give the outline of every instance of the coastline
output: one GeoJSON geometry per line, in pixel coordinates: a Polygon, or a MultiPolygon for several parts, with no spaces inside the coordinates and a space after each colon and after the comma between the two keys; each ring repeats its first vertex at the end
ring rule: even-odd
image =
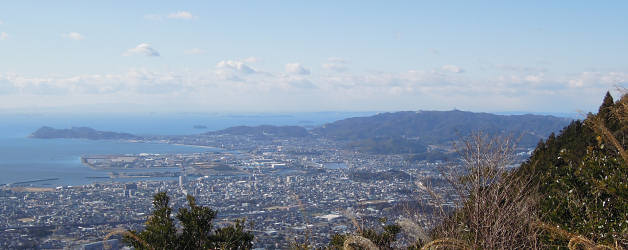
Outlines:
{"type": "MultiPolygon", "coordinates": [[[[1,146],[5,149],[0,154],[4,160],[0,164],[0,170],[4,173],[0,181],[0,186],[4,187],[8,184],[19,182],[51,178],[59,178],[54,180],[24,184],[23,186],[39,187],[72,186],[87,185],[104,181],[108,182],[113,181],[128,182],[128,178],[115,180],[110,178],[92,178],[96,177],[106,177],[112,170],[98,168],[84,162],[83,157],[93,155],[139,154],[145,152],[160,154],[189,154],[213,150],[206,147],[180,147],[172,144],[154,141],[150,142],[123,140],[54,139],[37,139],[24,136],[17,137],[0,137],[1,146]]],[[[162,179],[158,177],[154,179],[162,179]]]]}

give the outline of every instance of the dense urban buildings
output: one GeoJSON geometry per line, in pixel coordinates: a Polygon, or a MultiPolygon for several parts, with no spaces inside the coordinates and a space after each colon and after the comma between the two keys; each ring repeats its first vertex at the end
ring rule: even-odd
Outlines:
{"type": "Polygon", "coordinates": [[[332,234],[347,232],[354,229],[354,218],[366,225],[376,223],[380,217],[393,221],[409,215],[403,212],[409,206],[429,206],[433,198],[416,188],[416,183],[438,180],[440,162],[419,162],[407,159],[402,155],[373,155],[339,149],[334,143],[324,140],[310,141],[299,139],[287,139],[262,141],[242,136],[218,136],[198,139],[184,138],[182,142],[190,144],[220,144],[224,150],[210,150],[205,153],[161,155],[153,154],[129,155],[83,156],[86,166],[110,169],[113,176],[129,175],[116,172],[116,169],[140,169],[130,177],[147,177],[144,181],[127,183],[99,182],[85,186],[33,187],[28,184],[5,185],[0,191],[0,224],[2,248],[15,248],[35,246],[46,248],[81,247],[92,243],[97,244],[104,239],[120,239],[119,235],[107,235],[118,229],[141,229],[152,208],[152,196],[159,191],[168,191],[174,210],[185,205],[185,194],[195,195],[198,203],[218,211],[218,223],[227,223],[239,218],[245,218],[250,230],[256,235],[254,246],[268,249],[289,247],[293,243],[307,242],[319,247],[327,244],[332,234]]]}

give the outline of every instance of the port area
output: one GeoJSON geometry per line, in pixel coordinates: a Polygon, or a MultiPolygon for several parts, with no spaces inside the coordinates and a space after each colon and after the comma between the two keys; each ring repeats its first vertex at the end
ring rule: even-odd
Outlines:
{"type": "Polygon", "coordinates": [[[142,178],[165,177],[177,177],[181,175],[196,175],[200,176],[211,175],[232,175],[249,174],[246,168],[241,167],[242,155],[229,152],[205,152],[203,153],[179,154],[153,154],[143,153],[139,154],[109,155],[89,155],[81,156],[81,163],[93,169],[111,171],[108,178],[142,178]]]}
{"type": "Polygon", "coordinates": [[[142,168],[167,167],[177,167],[174,165],[167,165],[167,157],[165,161],[156,161],[153,156],[160,156],[156,154],[148,154],[128,155],[124,155],[93,155],[81,156],[81,163],[93,169],[99,170],[116,169],[138,169],[142,168]]]}

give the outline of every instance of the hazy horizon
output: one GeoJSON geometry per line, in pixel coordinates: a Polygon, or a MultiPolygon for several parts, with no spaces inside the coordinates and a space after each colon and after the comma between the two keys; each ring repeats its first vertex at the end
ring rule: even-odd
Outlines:
{"type": "Polygon", "coordinates": [[[106,116],[113,117],[118,116],[122,117],[127,116],[159,116],[163,117],[183,115],[198,116],[278,116],[300,114],[357,114],[358,116],[371,115],[382,113],[409,112],[426,111],[451,111],[455,110],[467,112],[480,113],[486,113],[500,115],[523,115],[527,114],[538,115],[549,115],[559,117],[582,119],[587,112],[595,112],[595,110],[585,112],[585,111],[564,112],[524,111],[517,110],[507,111],[492,111],[468,110],[457,108],[452,109],[440,110],[416,109],[418,110],[332,110],[310,111],[129,111],[125,112],[119,111],[86,111],[66,110],[52,109],[29,111],[6,111],[0,110],[0,116],[48,116],[52,117],[67,116],[81,116],[85,117],[106,116]]]}

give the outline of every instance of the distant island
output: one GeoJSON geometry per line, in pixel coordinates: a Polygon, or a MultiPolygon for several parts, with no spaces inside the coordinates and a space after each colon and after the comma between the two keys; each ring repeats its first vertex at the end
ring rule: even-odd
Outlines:
{"type": "Polygon", "coordinates": [[[43,139],[68,138],[87,139],[94,140],[113,139],[122,140],[126,140],[141,139],[141,137],[132,134],[106,131],[99,131],[92,128],[86,127],[73,127],[69,129],[57,129],[45,126],[40,128],[34,132],[28,137],[32,138],[43,139]]]}

